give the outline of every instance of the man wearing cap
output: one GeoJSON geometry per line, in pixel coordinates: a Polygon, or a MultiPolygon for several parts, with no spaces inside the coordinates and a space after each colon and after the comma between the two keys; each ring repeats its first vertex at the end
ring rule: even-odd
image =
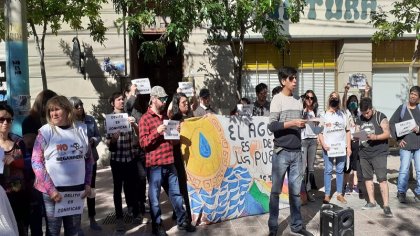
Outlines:
{"type": "Polygon", "coordinates": [[[204,116],[205,115],[209,113],[215,113],[215,112],[210,106],[210,92],[208,89],[204,88],[200,90],[199,95],[199,99],[200,103],[199,105],[193,112],[194,117],[204,116]]]}
{"type": "Polygon", "coordinates": [[[160,86],[155,86],[151,89],[149,107],[147,111],[141,118],[139,124],[139,139],[140,145],[144,150],[146,154],[146,163],[149,185],[149,192],[150,210],[152,221],[152,234],[160,236],[167,236],[166,232],[162,224],[160,202],[159,202],[161,187],[167,185],[168,189],[169,198],[176,213],[178,229],[190,232],[194,232],[195,228],[187,218],[185,210],[183,206],[183,198],[180,192],[179,187],[177,174],[174,163],[173,148],[173,141],[164,139],[164,135],[166,128],[162,121],[169,119],[163,111],[165,107],[168,97],[164,89],[160,86]]]}

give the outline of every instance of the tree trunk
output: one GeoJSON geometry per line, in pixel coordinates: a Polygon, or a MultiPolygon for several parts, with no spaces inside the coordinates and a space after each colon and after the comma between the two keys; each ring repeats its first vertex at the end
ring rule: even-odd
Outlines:
{"type": "MultiPolygon", "coordinates": [[[[412,75],[413,71],[413,67],[415,63],[418,59],[419,55],[419,40],[417,37],[418,34],[419,36],[419,29],[417,26],[416,30],[416,34],[415,47],[411,63],[409,65],[409,73],[408,77],[409,89],[414,85],[413,79],[414,81],[414,79],[412,75]]],[[[417,18],[417,25],[420,21],[420,13],[417,18]]]]}
{"type": "Polygon", "coordinates": [[[45,65],[44,58],[45,44],[44,46],[47,26],[46,22],[44,22],[44,23],[41,41],[39,38],[39,34],[38,36],[35,26],[32,22],[29,22],[30,25],[34,36],[35,38],[36,45],[40,59],[40,64],[41,76],[42,80],[43,90],[46,90],[47,88],[47,83],[45,65]]]}

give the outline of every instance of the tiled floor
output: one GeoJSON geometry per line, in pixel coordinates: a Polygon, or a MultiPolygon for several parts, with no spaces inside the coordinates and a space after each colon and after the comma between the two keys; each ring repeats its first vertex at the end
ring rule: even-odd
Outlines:
{"type": "MultiPolygon", "coordinates": [[[[396,179],[398,175],[399,161],[399,157],[395,156],[388,156],[388,170],[390,182],[389,186],[390,196],[390,206],[394,214],[394,218],[386,218],[381,207],[371,210],[362,210],[361,208],[366,202],[358,197],[358,195],[346,195],[347,204],[338,204],[334,195],[331,202],[344,207],[350,207],[354,209],[354,217],[355,235],[366,236],[377,236],[388,235],[403,236],[405,235],[420,236],[420,203],[415,203],[413,199],[414,195],[410,189],[407,194],[410,199],[410,203],[406,204],[400,204],[396,198],[396,179]]],[[[269,214],[247,217],[211,225],[199,225],[195,233],[187,233],[178,231],[175,225],[175,222],[171,220],[172,211],[169,204],[166,200],[162,207],[164,221],[164,225],[169,235],[212,236],[241,236],[245,235],[256,236],[268,235],[268,230],[267,223],[269,214]]],[[[113,212],[112,187],[112,183],[110,167],[98,171],[97,182],[97,219],[103,228],[102,232],[93,232],[88,228],[87,211],[85,211],[83,223],[85,235],[99,236],[118,235],[114,231],[115,224],[102,224],[107,215],[113,212]]],[[[316,193],[316,202],[310,203],[302,207],[302,213],[307,229],[315,235],[320,235],[320,216],[319,211],[322,205],[323,189],[316,193]]],[[[127,230],[124,235],[151,235],[151,224],[143,224],[138,226],[127,224],[127,230]]],[[[280,215],[279,222],[280,226],[278,235],[295,235],[291,233],[287,223],[289,219],[289,208],[280,210],[280,215]]],[[[317,162],[318,173],[322,174],[322,161],[318,157],[317,162]]],[[[317,179],[318,187],[323,186],[322,179],[317,179]]],[[[378,186],[376,186],[376,197],[379,198],[380,192],[378,186]]],[[[410,183],[410,187],[414,188],[414,183],[410,183]]],[[[167,196],[162,193],[162,197],[167,196]]]]}

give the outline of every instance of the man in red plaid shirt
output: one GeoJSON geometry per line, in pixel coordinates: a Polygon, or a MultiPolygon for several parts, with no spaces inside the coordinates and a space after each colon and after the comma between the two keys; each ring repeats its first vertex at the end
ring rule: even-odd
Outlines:
{"type": "Polygon", "coordinates": [[[194,232],[195,228],[187,219],[185,210],[183,204],[183,198],[179,189],[178,179],[176,169],[174,165],[173,144],[172,140],[165,140],[164,135],[166,128],[162,121],[169,119],[164,111],[168,96],[165,91],[161,86],[155,86],[151,89],[149,107],[147,111],[141,118],[139,122],[139,127],[140,145],[146,153],[146,163],[149,185],[149,192],[150,210],[152,221],[152,230],[154,235],[163,236],[167,235],[162,223],[160,204],[159,200],[162,185],[168,185],[168,194],[171,202],[176,213],[178,229],[190,232],[194,232]]]}

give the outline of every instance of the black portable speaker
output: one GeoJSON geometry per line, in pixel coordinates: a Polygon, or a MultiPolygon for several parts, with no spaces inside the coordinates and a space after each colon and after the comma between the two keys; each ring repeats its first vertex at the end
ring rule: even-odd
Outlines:
{"type": "Polygon", "coordinates": [[[347,207],[348,208],[343,208],[334,204],[326,204],[321,207],[320,214],[320,236],[354,236],[354,209],[347,207]]]}

